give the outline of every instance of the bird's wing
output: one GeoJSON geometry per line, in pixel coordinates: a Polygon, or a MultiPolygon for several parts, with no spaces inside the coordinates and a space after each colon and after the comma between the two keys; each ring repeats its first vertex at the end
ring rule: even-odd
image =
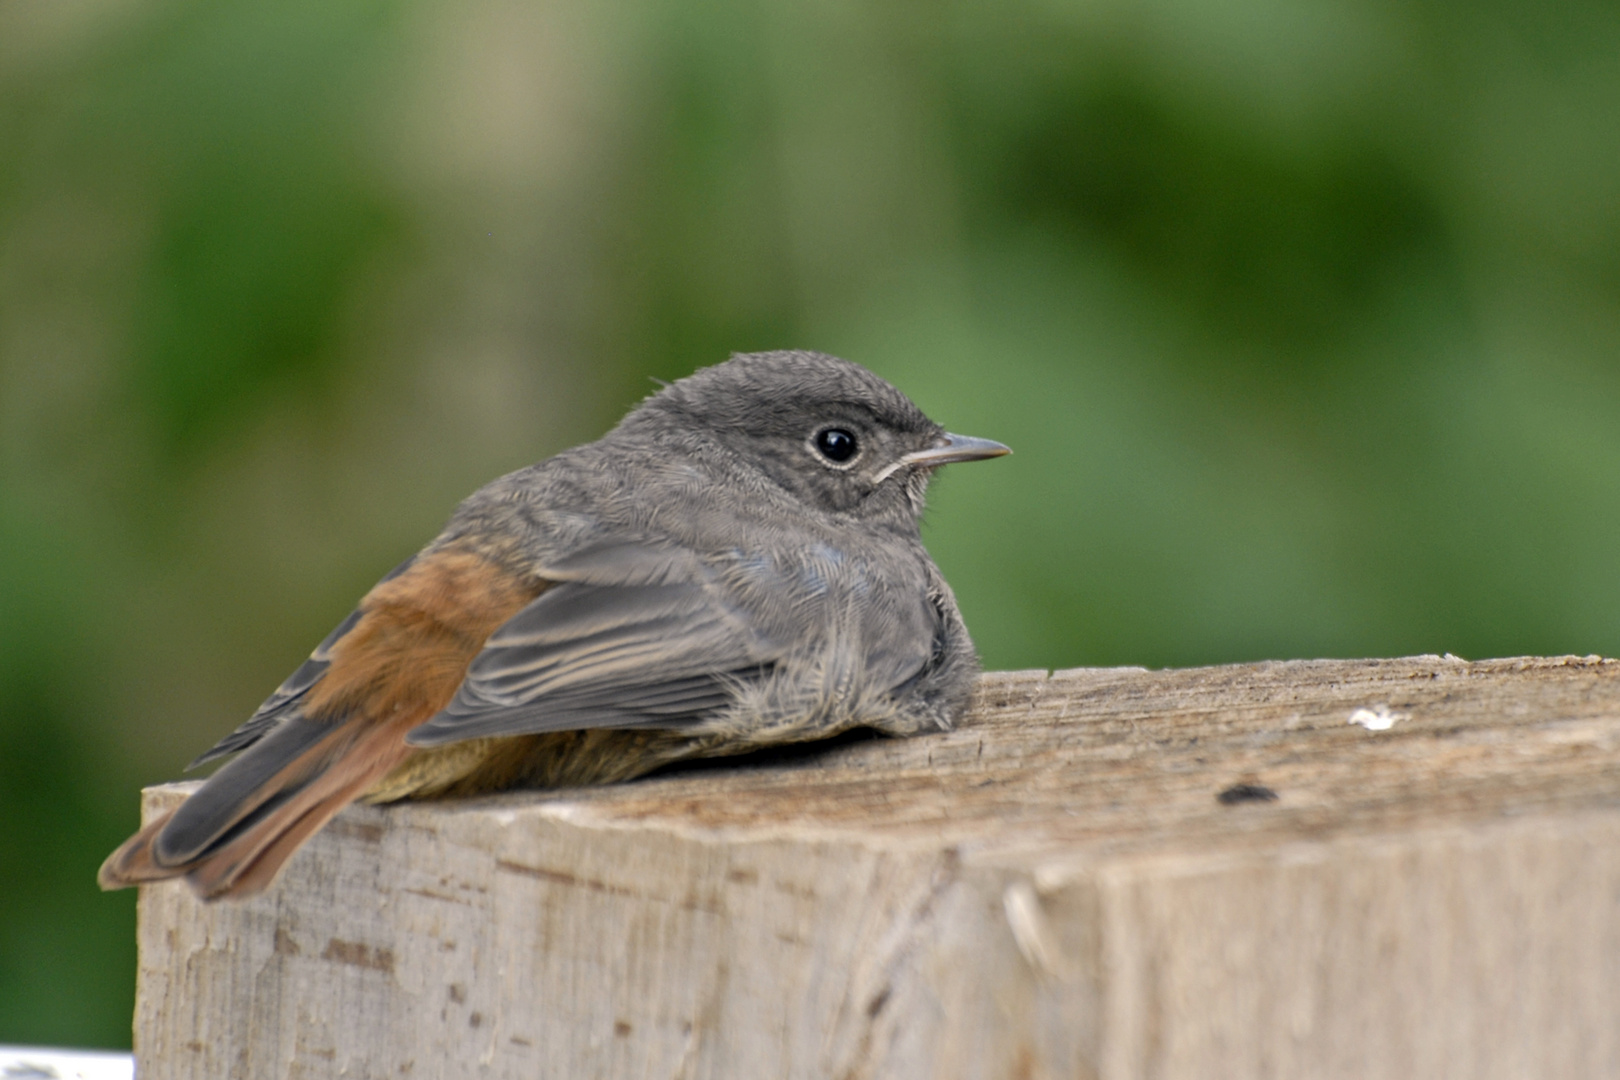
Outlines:
{"type": "MultiPolygon", "coordinates": [[[[283,720],[289,718],[306,695],[322,678],[330,667],[333,647],[356,626],[363,613],[358,609],[349,614],[316,648],[308,659],[297,668],[258,708],[248,719],[218,743],[185,767],[189,771],[215,760],[248,748],[262,739],[283,720]]],[[[393,580],[405,572],[417,559],[414,555],[397,566],[380,580],[379,584],[393,580]]]]}
{"type": "Polygon", "coordinates": [[[739,681],[762,677],[782,652],[741,609],[713,571],[685,549],[648,542],[627,541],[598,544],[544,566],[540,574],[553,584],[490,636],[448,707],[407,736],[411,745],[430,746],[472,738],[598,727],[680,727],[730,704],[739,681]]]}

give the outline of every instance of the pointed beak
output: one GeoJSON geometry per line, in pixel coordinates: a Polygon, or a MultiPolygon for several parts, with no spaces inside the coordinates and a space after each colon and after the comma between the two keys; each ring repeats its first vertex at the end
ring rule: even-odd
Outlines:
{"type": "Polygon", "coordinates": [[[902,467],[918,466],[931,467],[952,463],[988,459],[1006,455],[1012,452],[1006,445],[992,440],[946,433],[937,446],[907,454],[882,471],[875,479],[878,483],[902,467]]]}
{"type": "Polygon", "coordinates": [[[986,459],[1003,456],[1011,453],[1010,447],[992,440],[948,433],[942,436],[944,442],[938,446],[906,455],[901,461],[907,465],[937,466],[951,463],[986,459]]]}

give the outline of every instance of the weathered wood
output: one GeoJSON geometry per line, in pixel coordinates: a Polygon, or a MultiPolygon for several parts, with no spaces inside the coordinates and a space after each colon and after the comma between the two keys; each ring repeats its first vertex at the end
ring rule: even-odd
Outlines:
{"type": "MultiPolygon", "coordinates": [[[[1311,661],[1158,672],[1124,669],[999,673],[982,678],[972,715],[952,734],[855,743],[780,764],[682,773],[611,788],[347,811],[293,860],[276,889],[250,903],[202,905],[174,884],[142,889],[136,1046],[142,1080],[176,1077],[1105,1077],[1620,1077],[1620,663],[1589,658],[1489,661],[1421,657],[1389,661],[1311,661]],[[1383,732],[1348,722],[1358,708],[1397,719],[1383,732]]],[[[175,804],[186,785],[149,790],[148,815],[175,804]]]]}

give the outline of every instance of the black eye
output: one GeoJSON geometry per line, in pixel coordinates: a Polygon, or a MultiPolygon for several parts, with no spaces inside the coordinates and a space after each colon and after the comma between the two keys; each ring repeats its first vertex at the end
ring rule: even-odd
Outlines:
{"type": "Polygon", "coordinates": [[[814,439],[817,450],[828,459],[836,463],[846,462],[855,456],[859,448],[855,435],[845,429],[829,428],[818,433],[814,439]]]}

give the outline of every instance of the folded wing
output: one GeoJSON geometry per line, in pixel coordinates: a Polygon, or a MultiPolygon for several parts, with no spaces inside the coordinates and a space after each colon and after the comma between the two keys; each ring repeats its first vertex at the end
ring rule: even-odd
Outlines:
{"type": "Polygon", "coordinates": [[[714,572],[684,550],[651,544],[619,543],[589,549],[545,568],[542,574],[554,584],[489,637],[448,707],[408,736],[411,745],[430,746],[477,737],[504,736],[593,727],[681,727],[729,705],[738,682],[764,676],[781,652],[737,604],[714,572]]]}

